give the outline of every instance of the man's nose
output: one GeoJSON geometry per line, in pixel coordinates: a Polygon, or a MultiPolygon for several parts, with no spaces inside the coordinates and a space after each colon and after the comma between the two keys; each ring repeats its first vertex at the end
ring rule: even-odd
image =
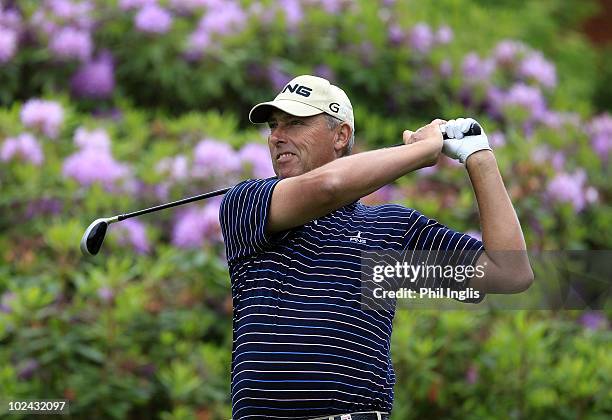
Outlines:
{"type": "Polygon", "coordinates": [[[273,145],[277,145],[279,143],[286,143],[285,137],[283,133],[283,130],[278,128],[279,127],[274,127],[276,128],[271,129],[270,136],[270,141],[271,141],[273,145]]]}

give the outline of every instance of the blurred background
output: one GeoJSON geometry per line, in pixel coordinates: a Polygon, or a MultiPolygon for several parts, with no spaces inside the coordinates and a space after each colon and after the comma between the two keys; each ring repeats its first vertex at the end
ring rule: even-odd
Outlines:
{"type": "MultiPolygon", "coordinates": [[[[611,170],[612,130],[612,6],[608,0],[497,0],[379,1],[313,0],[0,0],[0,398],[69,398],[72,418],[229,419],[231,412],[229,389],[232,302],[218,219],[219,199],[196,203],[112,225],[99,256],[85,260],[77,247],[84,230],[94,220],[233,185],[243,178],[273,176],[266,144],[267,129],[248,124],[248,111],[254,103],[272,98],[293,76],[308,73],[325,77],[348,92],[355,110],[357,152],[398,143],[404,129],[415,129],[436,118],[474,117],[485,126],[531,250],[612,250],[611,170]]],[[[393,419],[435,418],[606,419],[612,414],[612,337],[609,311],[518,311],[485,309],[465,311],[399,311],[396,317],[392,353],[397,376],[393,419]]],[[[397,202],[414,208],[455,229],[479,235],[477,210],[467,174],[458,164],[444,158],[436,167],[419,171],[363,199],[367,203],[397,202]]]]}

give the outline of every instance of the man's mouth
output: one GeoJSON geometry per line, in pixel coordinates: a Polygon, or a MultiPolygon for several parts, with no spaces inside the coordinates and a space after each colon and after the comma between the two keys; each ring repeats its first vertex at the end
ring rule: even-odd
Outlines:
{"type": "Polygon", "coordinates": [[[296,156],[292,153],[288,152],[284,152],[284,153],[278,153],[276,159],[278,163],[283,163],[288,161],[291,160],[292,156],[296,156]]]}

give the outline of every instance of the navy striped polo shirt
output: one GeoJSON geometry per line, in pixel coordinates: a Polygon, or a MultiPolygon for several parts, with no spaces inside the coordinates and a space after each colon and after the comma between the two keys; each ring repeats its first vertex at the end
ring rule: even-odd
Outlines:
{"type": "Polygon", "coordinates": [[[360,252],[368,250],[389,249],[482,250],[482,243],[470,236],[453,231],[414,210],[393,204],[368,206],[356,201],[318,219],[276,235],[266,235],[265,229],[272,193],[278,178],[243,181],[225,194],[220,210],[220,219],[230,273],[233,304],[233,341],[231,371],[231,394],[233,419],[301,419],[375,410],[391,412],[395,379],[390,353],[390,342],[394,310],[364,311],[360,305],[361,273],[360,252]]]}

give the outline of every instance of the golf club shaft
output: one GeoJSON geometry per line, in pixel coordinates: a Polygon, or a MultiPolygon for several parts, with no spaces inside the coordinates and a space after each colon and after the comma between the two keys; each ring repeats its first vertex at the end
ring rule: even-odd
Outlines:
{"type": "Polygon", "coordinates": [[[168,208],[177,206],[199,200],[205,199],[224,194],[232,187],[229,187],[205,193],[191,197],[149,208],[117,216],[117,221],[121,221],[130,218],[153,212],[161,210],[168,208]]]}
{"type": "MultiPolygon", "coordinates": [[[[221,189],[202,194],[157,206],[117,216],[116,221],[121,221],[130,218],[153,212],[177,206],[200,200],[210,198],[219,195],[225,194],[231,187],[221,189]]],[[[480,128],[477,124],[472,124],[469,130],[464,136],[478,135],[482,132],[480,128]]],[[[445,127],[441,127],[442,134],[444,139],[449,139],[445,131],[445,127]]],[[[403,142],[391,146],[394,147],[404,145],[403,142]]]]}

